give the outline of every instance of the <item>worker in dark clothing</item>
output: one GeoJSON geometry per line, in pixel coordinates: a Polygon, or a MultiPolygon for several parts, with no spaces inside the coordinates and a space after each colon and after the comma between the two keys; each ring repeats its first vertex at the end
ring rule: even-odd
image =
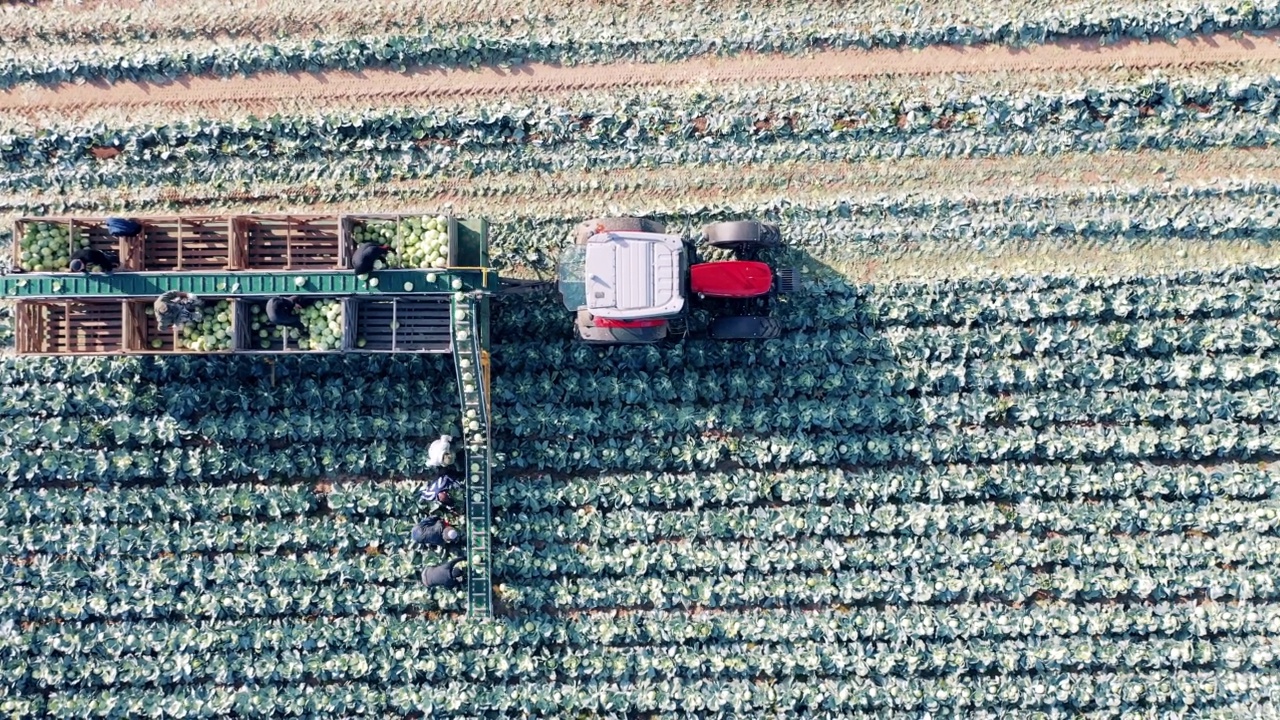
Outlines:
{"type": "Polygon", "coordinates": [[[450,561],[437,565],[424,568],[421,575],[422,583],[428,587],[444,587],[448,588],[455,587],[460,584],[465,576],[465,570],[457,567],[464,559],[456,558],[450,561]]]}
{"type": "Polygon", "coordinates": [[[266,313],[269,321],[276,326],[290,327],[305,329],[304,324],[298,313],[301,308],[297,296],[287,298],[281,297],[274,297],[269,299],[266,304],[266,313]]]}
{"type": "Polygon", "coordinates": [[[452,500],[449,495],[448,490],[455,484],[455,480],[447,475],[442,475],[421,491],[420,496],[423,501],[438,503],[443,508],[451,512],[455,510],[452,500]]]}
{"type": "Polygon", "coordinates": [[[153,308],[159,331],[166,331],[171,327],[182,327],[186,325],[201,322],[203,315],[200,309],[202,302],[195,294],[179,291],[168,291],[160,296],[154,303],[153,308]]]}
{"type": "Polygon", "coordinates": [[[420,521],[415,525],[411,532],[411,538],[414,543],[434,545],[442,547],[457,541],[460,536],[458,529],[448,525],[443,519],[432,516],[420,521]]]}
{"type": "Polygon", "coordinates": [[[114,253],[109,253],[93,248],[82,248],[72,255],[70,259],[70,271],[75,272],[82,272],[86,274],[90,273],[90,267],[95,266],[99,268],[101,272],[109,274],[120,264],[114,253]]]}
{"type": "Polygon", "coordinates": [[[107,218],[106,224],[109,234],[115,237],[132,237],[141,234],[143,230],[142,225],[131,219],[115,217],[107,218]]]}
{"type": "Polygon", "coordinates": [[[356,250],[353,256],[353,270],[358,275],[367,275],[375,269],[375,262],[383,261],[392,250],[390,246],[371,243],[362,243],[356,250]]]}
{"type": "Polygon", "coordinates": [[[373,271],[377,261],[385,259],[386,255],[391,251],[391,247],[386,245],[379,245],[371,243],[362,243],[356,250],[353,256],[353,267],[356,275],[367,275],[373,271]]]}

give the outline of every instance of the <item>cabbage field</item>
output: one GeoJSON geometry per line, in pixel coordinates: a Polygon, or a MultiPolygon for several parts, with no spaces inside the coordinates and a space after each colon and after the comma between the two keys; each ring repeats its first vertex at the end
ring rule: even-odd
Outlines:
{"type": "MultiPolygon", "coordinates": [[[[1263,718],[1280,714],[1280,166],[1280,2],[787,2],[375,3],[54,2],[0,6],[0,268],[9,263],[13,219],[40,214],[401,213],[425,219],[370,226],[370,239],[420,233],[407,264],[439,267],[444,214],[490,219],[493,262],[504,276],[546,279],[581,219],[635,213],[694,237],[705,223],[753,216],[779,224],[803,288],[776,306],[784,336],[754,345],[707,341],[601,349],[572,342],[572,320],[553,294],[493,300],[492,337],[494,619],[466,619],[464,591],[423,587],[418,574],[443,556],[411,542],[433,439],[461,432],[454,364],[448,356],[351,355],[35,358],[12,355],[10,307],[0,313],[0,718],[519,718],[1263,718]]],[[[318,347],[338,339],[337,310],[315,305],[304,318],[318,347]]],[[[214,348],[227,342],[218,312],[185,343],[214,348]]]]}

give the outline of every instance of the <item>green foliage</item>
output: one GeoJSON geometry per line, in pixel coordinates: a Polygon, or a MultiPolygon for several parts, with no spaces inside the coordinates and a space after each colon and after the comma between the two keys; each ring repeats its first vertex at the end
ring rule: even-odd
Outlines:
{"type": "Polygon", "coordinates": [[[2,360],[0,554],[6,585],[0,596],[0,660],[6,670],[6,711],[16,716],[143,712],[148,707],[264,715],[433,711],[498,717],[507,711],[652,712],[666,715],[782,711],[817,717],[937,712],[943,702],[970,712],[1070,714],[1235,703],[1254,708],[1270,695],[1280,600],[1273,570],[1280,491],[1272,461],[1280,449],[1275,269],[1243,267],[1228,271],[1128,277],[1036,276],[859,286],[816,278],[781,313],[787,337],[752,347],[691,341],[679,346],[599,349],[570,344],[554,300],[499,303],[494,318],[494,441],[508,468],[496,481],[493,566],[505,618],[466,622],[461,594],[421,588],[416,571],[441,558],[410,543],[426,443],[457,421],[447,362],[439,358],[309,356],[277,359],[275,385],[261,362],[240,357],[2,360]]]}
{"type": "MultiPolygon", "coordinates": [[[[420,34],[367,33],[357,36],[274,38],[272,42],[204,38],[202,43],[125,32],[112,43],[95,36],[82,46],[60,44],[42,32],[34,47],[17,45],[0,60],[0,86],[98,81],[165,81],[184,75],[246,75],[262,72],[312,72],[374,68],[405,70],[410,67],[473,68],[484,64],[509,65],[528,61],[573,64],[627,61],[668,62],[699,56],[763,52],[802,53],[819,49],[920,47],[939,44],[962,45],[991,42],[1019,46],[1084,36],[1108,42],[1129,38],[1174,40],[1203,32],[1268,30],[1280,25],[1280,8],[1271,2],[1175,2],[1147,8],[1090,2],[1063,6],[1035,4],[1017,11],[998,5],[931,8],[926,21],[920,22],[920,8],[875,3],[851,8],[769,6],[736,13],[689,12],[683,17],[644,14],[619,21],[615,13],[576,6],[568,18],[523,17],[515,23],[505,12],[491,20],[441,26],[429,23],[420,34]]],[[[74,42],[84,29],[56,33],[74,42]]],[[[184,37],[202,32],[183,26],[184,37]]]]}

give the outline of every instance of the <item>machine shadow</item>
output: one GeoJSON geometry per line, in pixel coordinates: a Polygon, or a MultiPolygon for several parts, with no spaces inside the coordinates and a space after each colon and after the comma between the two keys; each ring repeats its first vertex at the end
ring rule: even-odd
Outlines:
{"type": "MultiPolygon", "coordinates": [[[[782,325],[781,337],[763,340],[711,340],[704,335],[715,305],[691,312],[686,335],[651,344],[595,346],[573,339],[573,317],[555,292],[493,303],[493,359],[494,447],[505,465],[494,477],[495,594],[510,613],[562,615],[585,609],[574,602],[547,601],[547,579],[529,566],[531,556],[555,550],[556,538],[536,539],[521,529],[547,521],[574,525],[609,522],[610,513],[690,511],[717,505],[751,510],[821,501],[745,490],[763,474],[861,468],[865,457],[888,463],[886,433],[912,426],[919,414],[919,400],[897,390],[903,373],[894,348],[868,299],[872,289],[798,248],[777,248],[760,257],[774,267],[796,270],[794,291],[770,300],[764,311],[782,325]],[[713,476],[744,487],[726,489],[721,497],[698,497],[689,488],[713,476]],[[653,485],[627,501],[608,489],[648,474],[653,485]]],[[[592,576],[566,571],[556,582],[592,583],[592,576]]],[[[644,599],[633,609],[650,609],[656,604],[644,599]]]]}

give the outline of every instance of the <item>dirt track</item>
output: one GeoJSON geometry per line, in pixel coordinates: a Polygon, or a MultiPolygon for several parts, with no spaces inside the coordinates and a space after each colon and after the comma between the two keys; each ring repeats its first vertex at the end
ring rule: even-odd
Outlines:
{"type": "Polygon", "coordinates": [[[364,99],[374,101],[492,96],[514,93],[551,92],[617,87],[651,87],[699,84],[742,84],[767,81],[1049,70],[1102,69],[1119,65],[1132,68],[1181,67],[1248,61],[1280,61],[1280,32],[1237,38],[1222,34],[1185,39],[1177,43],[1132,41],[1101,47],[1094,41],[1070,41],[1020,49],[1003,46],[946,47],[937,46],[915,50],[835,51],[800,57],[765,55],[697,59],[674,64],[626,64],[568,67],[531,64],[508,69],[451,70],[335,72],[316,74],[263,74],[248,78],[219,79],[196,77],[163,84],[135,83],[64,85],[51,88],[17,89],[0,93],[0,110],[68,109],[101,106],[123,107],[149,105],[192,107],[231,103],[275,102],[302,99],[364,99]]]}

